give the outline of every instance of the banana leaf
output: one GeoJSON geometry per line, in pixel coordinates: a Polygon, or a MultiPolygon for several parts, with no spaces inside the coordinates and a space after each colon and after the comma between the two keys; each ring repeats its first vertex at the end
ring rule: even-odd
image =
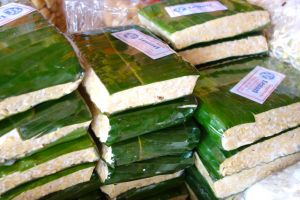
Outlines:
{"type": "Polygon", "coordinates": [[[90,193],[79,197],[78,200],[107,200],[107,199],[104,194],[100,191],[100,189],[96,190],[95,190],[91,192],[90,193]]]}
{"type": "MultiPolygon", "coordinates": [[[[231,175],[222,177],[220,178],[216,177],[211,173],[211,169],[206,160],[197,152],[195,155],[195,164],[197,169],[202,175],[213,190],[216,197],[221,198],[226,198],[235,196],[257,182],[265,178],[273,173],[281,170],[287,167],[296,163],[300,160],[300,153],[298,152],[282,157],[280,157],[270,162],[260,164],[253,168],[250,168],[231,175]]],[[[209,161],[214,163],[214,160],[209,161]]]]}
{"type": "MultiPolygon", "coordinates": [[[[61,33],[57,32],[56,28],[49,24],[37,10],[27,15],[0,27],[0,60],[2,69],[0,73],[0,106],[7,99],[11,97],[18,97],[29,93],[34,92],[54,86],[75,82],[83,77],[83,70],[80,65],[72,48],[65,37],[61,33]]],[[[13,114],[24,111],[44,101],[39,98],[40,94],[34,93],[34,102],[25,102],[33,104],[27,105],[19,105],[17,101],[6,104],[1,107],[0,120],[13,114]],[[7,112],[7,106],[11,106],[12,103],[16,106],[15,110],[7,112]]],[[[45,90],[43,95],[47,95],[49,100],[65,95],[63,92],[68,92],[63,90],[56,91],[55,93],[45,90]]],[[[1,5],[16,1],[0,1],[1,5]]],[[[17,99],[21,101],[24,98],[17,99]]]]}
{"type": "Polygon", "coordinates": [[[150,106],[139,108],[113,115],[107,116],[109,123],[106,125],[98,119],[98,116],[103,114],[96,116],[92,125],[93,130],[100,139],[100,141],[104,143],[108,146],[110,146],[116,143],[142,135],[148,133],[183,123],[190,119],[197,107],[197,103],[196,99],[192,96],[186,97],[163,103],[154,106],[150,106]],[[103,126],[110,126],[108,133],[102,133],[103,126]],[[106,135],[105,139],[101,139],[101,134],[106,135]]]}
{"type": "Polygon", "coordinates": [[[205,200],[218,200],[213,191],[203,176],[199,172],[194,165],[186,170],[185,177],[186,182],[189,187],[198,199],[205,200]]]}
{"type": "Polygon", "coordinates": [[[114,33],[126,30],[133,29],[137,30],[147,35],[157,39],[158,38],[148,31],[138,26],[127,26],[125,27],[108,28],[101,30],[72,35],[73,40],[79,49],[81,58],[88,70],[86,79],[84,85],[93,102],[102,113],[114,113],[134,108],[158,103],[182,97],[192,93],[189,88],[193,89],[195,83],[198,77],[197,70],[191,65],[181,59],[177,54],[173,54],[157,59],[153,59],[149,57],[135,48],[126,44],[112,35],[114,33]],[[167,95],[166,94],[172,90],[177,83],[177,92],[167,95]],[[174,81],[172,87],[165,85],[169,81],[174,81]],[[160,84],[159,90],[155,88],[157,84],[160,84]],[[153,92],[156,95],[149,94],[153,92]],[[188,82],[186,78],[190,79],[188,82]]]}
{"type": "Polygon", "coordinates": [[[300,137],[300,127],[288,130],[274,136],[262,139],[255,143],[250,145],[247,145],[231,151],[226,151],[218,147],[214,142],[213,138],[206,134],[202,137],[199,144],[196,149],[197,152],[208,171],[213,180],[217,180],[222,178],[225,176],[240,172],[240,171],[252,168],[265,163],[268,163],[282,157],[293,154],[298,152],[300,148],[298,147],[292,148],[292,146],[300,146],[300,140],[298,140],[300,137]],[[230,162],[228,162],[234,155],[236,157],[230,162]],[[227,171],[229,167],[234,169],[227,171]],[[277,153],[271,151],[276,149],[277,153]],[[259,158],[259,162],[255,162],[255,157],[257,161],[259,158]],[[292,142],[287,140],[296,140],[292,142]],[[291,146],[289,148],[285,147],[289,145],[291,146]],[[227,161],[226,166],[223,164],[227,161]],[[255,148],[259,146],[263,148],[255,148]],[[245,151],[248,155],[245,156],[245,151]],[[259,154],[255,153],[252,152],[259,152],[259,154]],[[249,154],[250,152],[253,154],[249,154]]]}
{"type": "Polygon", "coordinates": [[[178,171],[182,170],[192,165],[193,165],[194,161],[192,157],[192,152],[188,152],[182,155],[172,156],[165,156],[148,160],[138,162],[113,168],[109,167],[110,166],[105,165],[103,161],[102,166],[97,166],[97,171],[100,177],[102,182],[106,185],[116,183],[131,181],[150,177],[163,174],[169,174],[178,171]],[[102,170],[106,170],[108,173],[106,177],[101,176],[102,170]]]}
{"type": "Polygon", "coordinates": [[[76,200],[74,199],[81,200],[87,199],[90,200],[106,200],[105,196],[100,190],[101,183],[97,174],[95,172],[92,176],[90,181],[82,183],[76,185],[61,191],[56,192],[48,195],[40,199],[41,200],[76,200]]]}
{"type": "Polygon", "coordinates": [[[60,128],[70,125],[77,124],[90,121],[92,117],[91,116],[90,112],[83,99],[78,92],[74,92],[59,99],[45,102],[25,112],[14,115],[4,120],[0,121],[0,137],[6,134],[13,129],[18,129],[19,136],[24,140],[29,140],[27,139],[37,138],[54,131],[60,128]]]}
{"type": "Polygon", "coordinates": [[[131,163],[150,159],[163,156],[173,155],[177,155],[194,149],[198,145],[200,136],[200,131],[197,126],[192,120],[190,122],[151,133],[146,134],[138,137],[115,144],[109,147],[103,146],[102,157],[107,163],[113,167],[130,164],[131,163]]]}
{"type": "MultiPolygon", "coordinates": [[[[29,173],[26,171],[32,169],[35,167],[40,166],[45,163],[49,161],[53,161],[57,158],[64,155],[82,150],[92,148],[96,148],[92,140],[85,129],[83,128],[76,131],[80,131],[85,132],[85,135],[75,140],[67,142],[54,146],[43,151],[38,152],[32,155],[16,161],[15,163],[0,166],[0,176],[1,182],[5,181],[5,177],[10,175],[15,178],[19,177],[21,172],[23,174],[29,173]]],[[[13,185],[15,188],[19,184],[23,184],[34,179],[41,177],[43,175],[43,171],[37,171],[33,177],[23,178],[22,182],[18,182],[13,185]]],[[[67,160],[65,161],[70,163],[69,166],[62,163],[55,166],[55,170],[62,170],[67,167],[71,167],[73,162],[74,161],[67,160]]],[[[90,158],[90,160],[96,161],[97,155],[90,155],[96,158],[90,158]]],[[[78,162],[88,162],[80,158],[79,158],[78,162]]],[[[50,171],[46,173],[54,173],[49,169],[50,171]]],[[[7,185],[8,189],[13,186],[8,186],[7,185]]],[[[96,154],[92,150],[91,153],[96,154]]],[[[6,188],[4,191],[8,190],[6,188]]],[[[77,158],[72,158],[75,159],[77,158]]]]}
{"type": "Polygon", "coordinates": [[[195,113],[195,118],[204,128],[214,142],[218,147],[229,151],[254,142],[264,137],[268,137],[277,134],[290,128],[297,127],[300,123],[299,112],[300,92],[300,84],[299,80],[300,72],[294,69],[288,65],[270,57],[260,56],[235,61],[230,64],[222,64],[199,72],[201,77],[197,83],[194,94],[199,100],[199,105],[195,113]],[[257,66],[259,66],[276,71],[285,75],[285,78],[263,104],[260,104],[248,99],[230,92],[230,89],[234,87],[237,83],[257,66]],[[229,134],[226,134],[234,128],[238,128],[241,125],[257,125],[261,122],[266,129],[265,131],[259,129],[255,132],[254,128],[242,130],[243,134],[250,138],[246,138],[238,132],[232,138],[234,139],[231,145],[226,145],[225,141],[229,139],[229,134]],[[283,107],[287,109],[285,115],[274,115],[274,109],[278,109],[283,107]],[[269,120],[267,123],[264,116],[264,121],[256,121],[255,118],[265,112],[269,120]],[[270,127],[270,125],[275,125],[279,123],[281,124],[280,128],[276,127],[270,127]],[[272,110],[272,114],[266,112],[272,110]],[[288,112],[293,114],[287,115],[288,112]],[[266,130],[270,131],[267,134],[266,130]]]}
{"type": "MultiPolygon", "coordinates": [[[[88,168],[95,167],[95,163],[86,163],[84,164],[78,165],[64,170],[54,174],[47,176],[41,178],[22,185],[12,190],[11,190],[4,194],[0,196],[0,199],[3,200],[10,200],[15,198],[22,193],[27,191],[32,190],[39,187],[52,182],[56,180],[69,175],[73,173],[75,173],[88,168]]],[[[74,182],[78,182],[79,180],[74,179],[74,182]]],[[[88,179],[91,177],[87,177],[88,179]]]]}
{"type": "MultiPolygon", "coordinates": [[[[250,4],[245,1],[239,0],[220,0],[219,3],[220,3],[227,8],[223,10],[209,12],[195,13],[188,15],[184,15],[175,17],[171,17],[167,11],[166,7],[178,5],[184,5],[190,3],[196,3],[211,2],[206,0],[167,0],[142,8],[139,12],[139,17],[142,24],[155,33],[159,35],[174,46],[173,47],[177,49],[182,49],[198,43],[205,43],[226,38],[228,38],[247,33],[261,30],[270,23],[269,14],[261,8],[250,4]],[[247,22],[242,18],[248,18],[247,22]],[[248,23],[246,29],[244,23],[248,23]],[[218,21],[218,25],[215,25],[216,21],[218,21]],[[230,23],[230,21],[234,21],[234,23],[230,23]],[[206,30],[208,26],[210,30],[206,30]]],[[[190,7],[202,7],[202,5],[191,4],[190,7]]],[[[181,8],[182,10],[187,8],[181,8]]]]}
{"type": "Polygon", "coordinates": [[[161,193],[156,195],[149,198],[146,199],[148,200],[175,200],[173,199],[180,200],[189,200],[189,194],[187,189],[185,185],[183,183],[175,188],[169,189],[171,190],[164,191],[161,193]]]}
{"type": "Polygon", "coordinates": [[[78,92],[75,92],[56,100],[45,102],[27,111],[12,116],[1,121],[0,122],[0,138],[3,142],[0,146],[5,149],[13,149],[17,146],[24,151],[7,152],[7,153],[1,151],[0,159],[0,163],[11,160],[24,157],[40,150],[40,148],[44,149],[59,143],[71,140],[75,137],[76,139],[79,134],[74,134],[73,130],[82,127],[87,129],[92,117],[89,110],[84,101],[78,92]],[[51,134],[55,134],[55,131],[61,131],[61,136],[45,139],[42,147],[30,148],[26,146],[30,143],[39,143],[40,138],[44,138],[51,134]],[[11,138],[5,136],[15,132],[15,142],[9,142],[11,138]],[[60,130],[60,129],[68,126],[74,126],[74,128],[70,128],[66,130],[60,130]]]}
{"type": "Polygon", "coordinates": [[[137,200],[164,199],[169,199],[183,195],[189,196],[188,195],[187,191],[184,185],[184,180],[183,176],[177,178],[161,182],[162,183],[154,184],[137,189],[133,189],[128,191],[127,192],[122,194],[117,197],[117,200],[137,200]]]}

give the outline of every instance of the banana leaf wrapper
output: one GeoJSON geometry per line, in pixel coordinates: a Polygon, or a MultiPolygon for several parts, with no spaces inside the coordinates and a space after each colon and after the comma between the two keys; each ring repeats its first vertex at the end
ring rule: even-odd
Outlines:
{"type": "Polygon", "coordinates": [[[221,40],[207,44],[203,45],[204,44],[198,44],[178,52],[185,60],[194,65],[197,65],[197,67],[207,67],[215,65],[215,64],[228,61],[229,63],[233,59],[235,59],[252,56],[263,54],[268,54],[268,44],[266,38],[262,35],[256,33],[254,34],[248,34],[228,39],[221,40]]]}
{"type": "Polygon", "coordinates": [[[41,178],[22,185],[0,196],[0,200],[23,199],[39,199],[49,194],[63,190],[78,184],[84,183],[89,181],[93,172],[96,163],[87,163],[79,165],[64,170],[54,174],[47,176],[41,178]]]}
{"type": "Polygon", "coordinates": [[[130,190],[120,195],[115,199],[120,200],[141,200],[148,199],[146,200],[155,199],[171,199],[176,197],[179,199],[187,199],[188,195],[188,192],[184,184],[184,177],[182,176],[177,178],[161,182],[162,183],[153,184],[141,188],[135,189],[130,190]]]}
{"type": "Polygon", "coordinates": [[[223,64],[207,69],[200,71],[200,77],[193,94],[199,98],[199,105],[195,113],[196,120],[202,125],[213,140],[216,145],[228,151],[250,144],[265,137],[269,137],[291,128],[299,126],[300,122],[300,86],[299,78],[300,72],[294,69],[288,65],[270,57],[264,56],[248,58],[235,61],[229,64],[223,64]],[[259,66],[276,71],[285,75],[285,78],[262,105],[258,103],[230,92],[230,89],[234,87],[237,83],[257,66],[259,66]]]}
{"type": "Polygon", "coordinates": [[[80,133],[86,134],[83,132],[76,132],[77,129],[83,128],[87,129],[91,121],[92,116],[86,104],[78,92],[74,92],[59,99],[45,102],[27,111],[12,116],[1,121],[0,122],[0,163],[16,159],[18,159],[31,154],[39,150],[47,148],[56,144],[74,139],[83,134],[80,133]]]}
{"type": "Polygon", "coordinates": [[[128,26],[124,27],[108,28],[101,30],[72,35],[73,40],[77,46],[80,52],[80,57],[87,70],[87,74],[83,84],[92,101],[102,113],[106,113],[111,114],[138,107],[155,104],[179,98],[191,94],[198,78],[198,72],[193,66],[183,60],[175,53],[155,60],[149,57],[135,48],[126,44],[112,35],[114,33],[130,29],[134,29],[154,38],[159,39],[144,28],[136,26],[128,26]]]}
{"type": "MultiPolygon", "coordinates": [[[[185,179],[188,190],[190,194],[190,199],[193,200],[201,199],[202,200],[217,200],[222,199],[216,197],[213,191],[209,185],[204,177],[199,172],[195,166],[191,166],[193,167],[188,168],[185,173],[185,179]]],[[[237,195],[232,195],[231,197],[223,198],[225,200],[242,200],[241,195],[239,194],[237,195]]]]}
{"type": "Polygon", "coordinates": [[[185,180],[192,194],[191,196],[195,196],[195,197],[191,199],[211,200],[218,200],[213,191],[210,187],[206,180],[199,172],[195,166],[191,166],[193,167],[188,168],[185,173],[185,180]]]}
{"type": "Polygon", "coordinates": [[[277,159],[300,152],[300,127],[296,127],[298,128],[288,130],[274,136],[262,139],[255,143],[250,145],[244,146],[238,149],[230,151],[226,151],[218,147],[215,143],[214,139],[207,133],[203,132],[202,137],[199,144],[196,149],[197,153],[201,158],[204,164],[209,170],[210,175],[216,180],[242,171],[257,167],[262,164],[272,162],[277,159]]]}
{"type": "Polygon", "coordinates": [[[102,144],[102,157],[110,166],[114,167],[119,166],[150,159],[163,156],[183,154],[185,152],[193,150],[197,146],[199,142],[200,135],[200,131],[195,122],[191,121],[184,124],[154,132],[150,133],[128,140],[115,144],[109,147],[102,144]]]}
{"type": "MultiPolygon", "coordinates": [[[[78,86],[83,76],[83,71],[71,46],[63,35],[57,31],[55,27],[48,23],[38,11],[35,11],[0,27],[0,60],[1,64],[0,81],[0,120],[8,117],[19,112],[23,112],[40,103],[53,99],[59,98],[75,90],[78,86]]],[[[16,1],[1,1],[0,6],[16,1]]]]}
{"type": "Polygon", "coordinates": [[[7,165],[0,166],[0,182],[1,186],[0,194],[12,189],[17,186],[41,177],[52,174],[65,169],[79,164],[98,161],[99,157],[95,145],[85,129],[83,128],[75,131],[85,132],[85,135],[75,140],[59,144],[43,151],[38,152],[32,155],[19,160],[14,163],[7,165]]]}
{"type": "Polygon", "coordinates": [[[197,107],[197,103],[196,98],[192,96],[186,97],[159,104],[131,110],[123,112],[117,114],[109,115],[102,114],[97,111],[95,107],[93,109],[95,113],[94,118],[92,125],[92,129],[101,142],[108,146],[110,146],[116,143],[126,140],[148,133],[156,131],[183,123],[189,120],[192,116],[197,107]]]}
{"type": "Polygon", "coordinates": [[[91,178],[88,182],[84,182],[73,186],[61,191],[56,192],[43,197],[39,200],[86,200],[106,200],[105,194],[101,192],[100,187],[102,185],[97,174],[95,173],[94,172],[91,178]]]}
{"type": "MultiPolygon", "coordinates": [[[[296,163],[300,160],[300,153],[298,152],[293,154],[278,158],[268,163],[264,163],[250,169],[246,169],[240,172],[228,176],[220,177],[222,176],[217,177],[213,174],[213,170],[211,169],[211,165],[197,153],[195,153],[195,165],[198,171],[205,179],[214,193],[216,197],[221,199],[235,196],[242,192],[252,185],[261,180],[265,178],[273,173],[281,170],[287,167],[296,163]]],[[[214,159],[209,162],[214,162],[214,159]]]]}
{"type": "Polygon", "coordinates": [[[105,162],[100,160],[100,162],[97,167],[97,172],[100,177],[101,181],[106,185],[115,183],[119,183],[131,181],[150,177],[160,175],[173,173],[184,169],[192,165],[193,165],[194,161],[192,157],[192,152],[188,152],[182,155],[170,156],[164,156],[157,158],[152,159],[138,162],[113,168],[109,167],[105,162]]]}
{"type": "Polygon", "coordinates": [[[156,175],[151,177],[124,182],[107,185],[103,185],[100,189],[110,197],[108,198],[115,199],[119,196],[129,191],[133,191],[152,185],[158,184],[162,182],[180,177],[183,175],[184,169],[173,173],[160,175],[156,175]]]}
{"type": "Polygon", "coordinates": [[[261,30],[270,23],[270,18],[268,12],[259,7],[250,4],[245,1],[238,1],[220,0],[219,2],[228,9],[219,11],[198,13],[175,17],[171,17],[166,10],[166,7],[191,3],[210,2],[206,0],[168,0],[151,5],[141,9],[139,12],[139,18],[141,23],[149,29],[163,38],[167,41],[176,49],[181,49],[200,43],[205,43],[226,38],[229,38],[243,34],[261,30]]]}

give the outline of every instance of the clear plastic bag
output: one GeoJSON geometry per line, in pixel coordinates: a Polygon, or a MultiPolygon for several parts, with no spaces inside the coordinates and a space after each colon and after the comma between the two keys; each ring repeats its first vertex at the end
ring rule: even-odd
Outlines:
{"type": "Polygon", "coordinates": [[[81,32],[96,29],[104,26],[103,21],[102,15],[103,9],[103,0],[65,0],[64,2],[65,14],[66,16],[67,32],[72,33],[77,32],[81,32]]]}
{"type": "Polygon", "coordinates": [[[300,0],[248,0],[249,2],[262,7],[269,11],[271,15],[272,21],[272,26],[267,33],[270,39],[271,55],[284,61],[292,64],[296,68],[300,70],[300,0]]]}
{"type": "Polygon", "coordinates": [[[125,25],[138,24],[137,12],[140,8],[150,4],[159,1],[157,0],[84,0],[86,1],[78,0],[64,0],[66,17],[67,25],[67,30],[69,33],[80,32],[97,29],[105,27],[121,26],[125,25]]]}

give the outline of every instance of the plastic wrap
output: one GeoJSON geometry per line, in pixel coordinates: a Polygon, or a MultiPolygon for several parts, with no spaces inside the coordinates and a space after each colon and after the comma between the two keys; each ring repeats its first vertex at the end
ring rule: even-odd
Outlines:
{"type": "Polygon", "coordinates": [[[103,14],[103,0],[83,0],[85,1],[77,0],[65,0],[64,3],[65,12],[66,18],[67,32],[71,33],[75,32],[79,32],[91,30],[99,28],[104,26],[103,21],[102,12],[103,14]]]}
{"type": "Polygon", "coordinates": [[[64,6],[66,15],[67,29],[68,33],[81,32],[97,29],[105,27],[119,26],[137,24],[139,23],[137,17],[137,12],[140,8],[150,4],[159,1],[157,0],[87,0],[83,1],[79,0],[64,0],[64,6]]]}
{"type": "Polygon", "coordinates": [[[272,28],[268,30],[268,35],[270,39],[271,55],[282,60],[291,64],[300,71],[300,13],[300,0],[279,0],[275,1],[271,0],[248,0],[249,2],[262,7],[266,9],[270,12],[272,20],[272,28]]]}

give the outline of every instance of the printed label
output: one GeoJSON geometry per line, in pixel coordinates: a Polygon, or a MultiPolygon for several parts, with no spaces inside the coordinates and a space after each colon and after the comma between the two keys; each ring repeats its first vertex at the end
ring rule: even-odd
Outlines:
{"type": "Polygon", "coordinates": [[[258,66],[254,69],[236,85],[230,90],[231,92],[239,95],[249,99],[258,103],[263,104],[265,101],[285,78],[285,75],[259,66],[258,66]]]}
{"type": "Polygon", "coordinates": [[[205,2],[192,3],[177,5],[173,6],[165,7],[165,9],[171,17],[176,17],[194,14],[198,13],[202,13],[218,11],[227,10],[227,7],[222,4],[218,1],[209,1],[205,2]]]}
{"type": "Polygon", "coordinates": [[[118,39],[135,48],[142,52],[148,56],[153,59],[158,59],[174,53],[175,53],[168,45],[162,42],[135,29],[131,29],[123,31],[114,33],[112,35],[118,39]]]}
{"type": "Polygon", "coordinates": [[[35,9],[29,6],[24,5],[16,3],[10,3],[0,7],[0,26],[4,25],[23,16],[28,14],[34,11],[35,9]]]}

